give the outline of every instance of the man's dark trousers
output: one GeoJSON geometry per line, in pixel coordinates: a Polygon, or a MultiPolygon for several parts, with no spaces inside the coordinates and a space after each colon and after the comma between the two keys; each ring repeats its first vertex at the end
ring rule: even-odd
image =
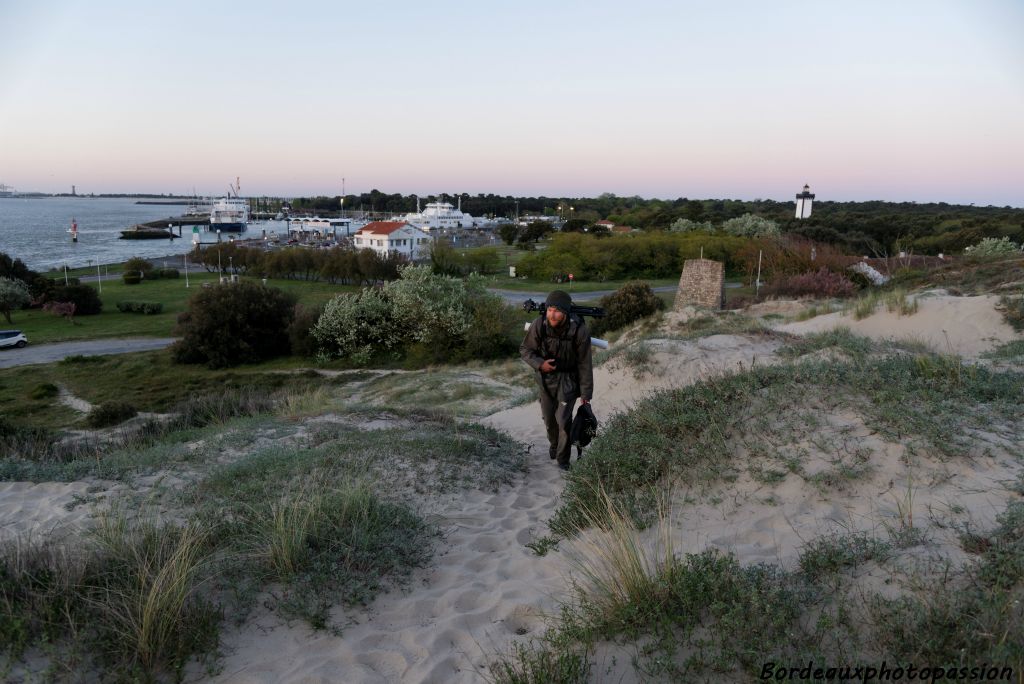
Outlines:
{"type": "Polygon", "coordinates": [[[559,402],[556,396],[552,396],[545,386],[539,391],[542,414],[547,433],[549,444],[555,451],[555,456],[560,466],[569,466],[572,446],[570,436],[572,417],[575,400],[570,403],[559,402]]]}

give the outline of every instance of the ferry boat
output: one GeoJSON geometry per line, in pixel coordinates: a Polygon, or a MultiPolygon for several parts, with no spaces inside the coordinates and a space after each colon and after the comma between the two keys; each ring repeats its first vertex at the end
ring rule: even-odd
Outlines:
{"type": "Polygon", "coordinates": [[[249,220],[249,209],[248,200],[239,197],[239,184],[236,178],[236,184],[232,186],[228,195],[214,203],[210,210],[209,227],[211,231],[241,232],[246,230],[249,220]]]}
{"type": "Polygon", "coordinates": [[[483,221],[461,211],[461,197],[457,208],[449,202],[435,202],[427,203],[424,210],[420,210],[419,198],[417,198],[417,212],[394,219],[412,224],[423,230],[468,228],[479,227],[483,221]]]}

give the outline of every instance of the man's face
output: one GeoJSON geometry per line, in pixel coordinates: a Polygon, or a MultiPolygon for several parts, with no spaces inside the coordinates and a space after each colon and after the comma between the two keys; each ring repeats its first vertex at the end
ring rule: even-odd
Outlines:
{"type": "Polygon", "coordinates": [[[552,307],[546,307],[546,318],[549,325],[556,328],[560,327],[566,321],[566,314],[559,309],[552,307]]]}

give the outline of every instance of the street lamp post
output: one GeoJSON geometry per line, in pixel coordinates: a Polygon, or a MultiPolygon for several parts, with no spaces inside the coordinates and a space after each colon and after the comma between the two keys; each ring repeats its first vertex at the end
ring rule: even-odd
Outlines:
{"type": "MultiPolygon", "coordinates": [[[[102,293],[102,281],[100,275],[99,265],[97,262],[97,281],[98,289],[99,293],[102,293]]],[[[93,259],[88,259],[87,264],[91,267],[93,259]]]]}
{"type": "Polygon", "coordinates": [[[189,284],[188,261],[188,255],[186,252],[183,256],[185,275],[186,288],[189,289],[189,284]]]}

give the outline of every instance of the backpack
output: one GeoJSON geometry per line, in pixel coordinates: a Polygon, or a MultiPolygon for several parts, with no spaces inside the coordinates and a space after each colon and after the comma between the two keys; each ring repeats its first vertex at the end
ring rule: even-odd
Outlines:
{"type": "Polygon", "coordinates": [[[583,447],[587,446],[596,435],[599,425],[599,423],[595,416],[589,403],[579,406],[573,419],[570,432],[571,443],[577,447],[577,457],[581,457],[583,447]]]}

